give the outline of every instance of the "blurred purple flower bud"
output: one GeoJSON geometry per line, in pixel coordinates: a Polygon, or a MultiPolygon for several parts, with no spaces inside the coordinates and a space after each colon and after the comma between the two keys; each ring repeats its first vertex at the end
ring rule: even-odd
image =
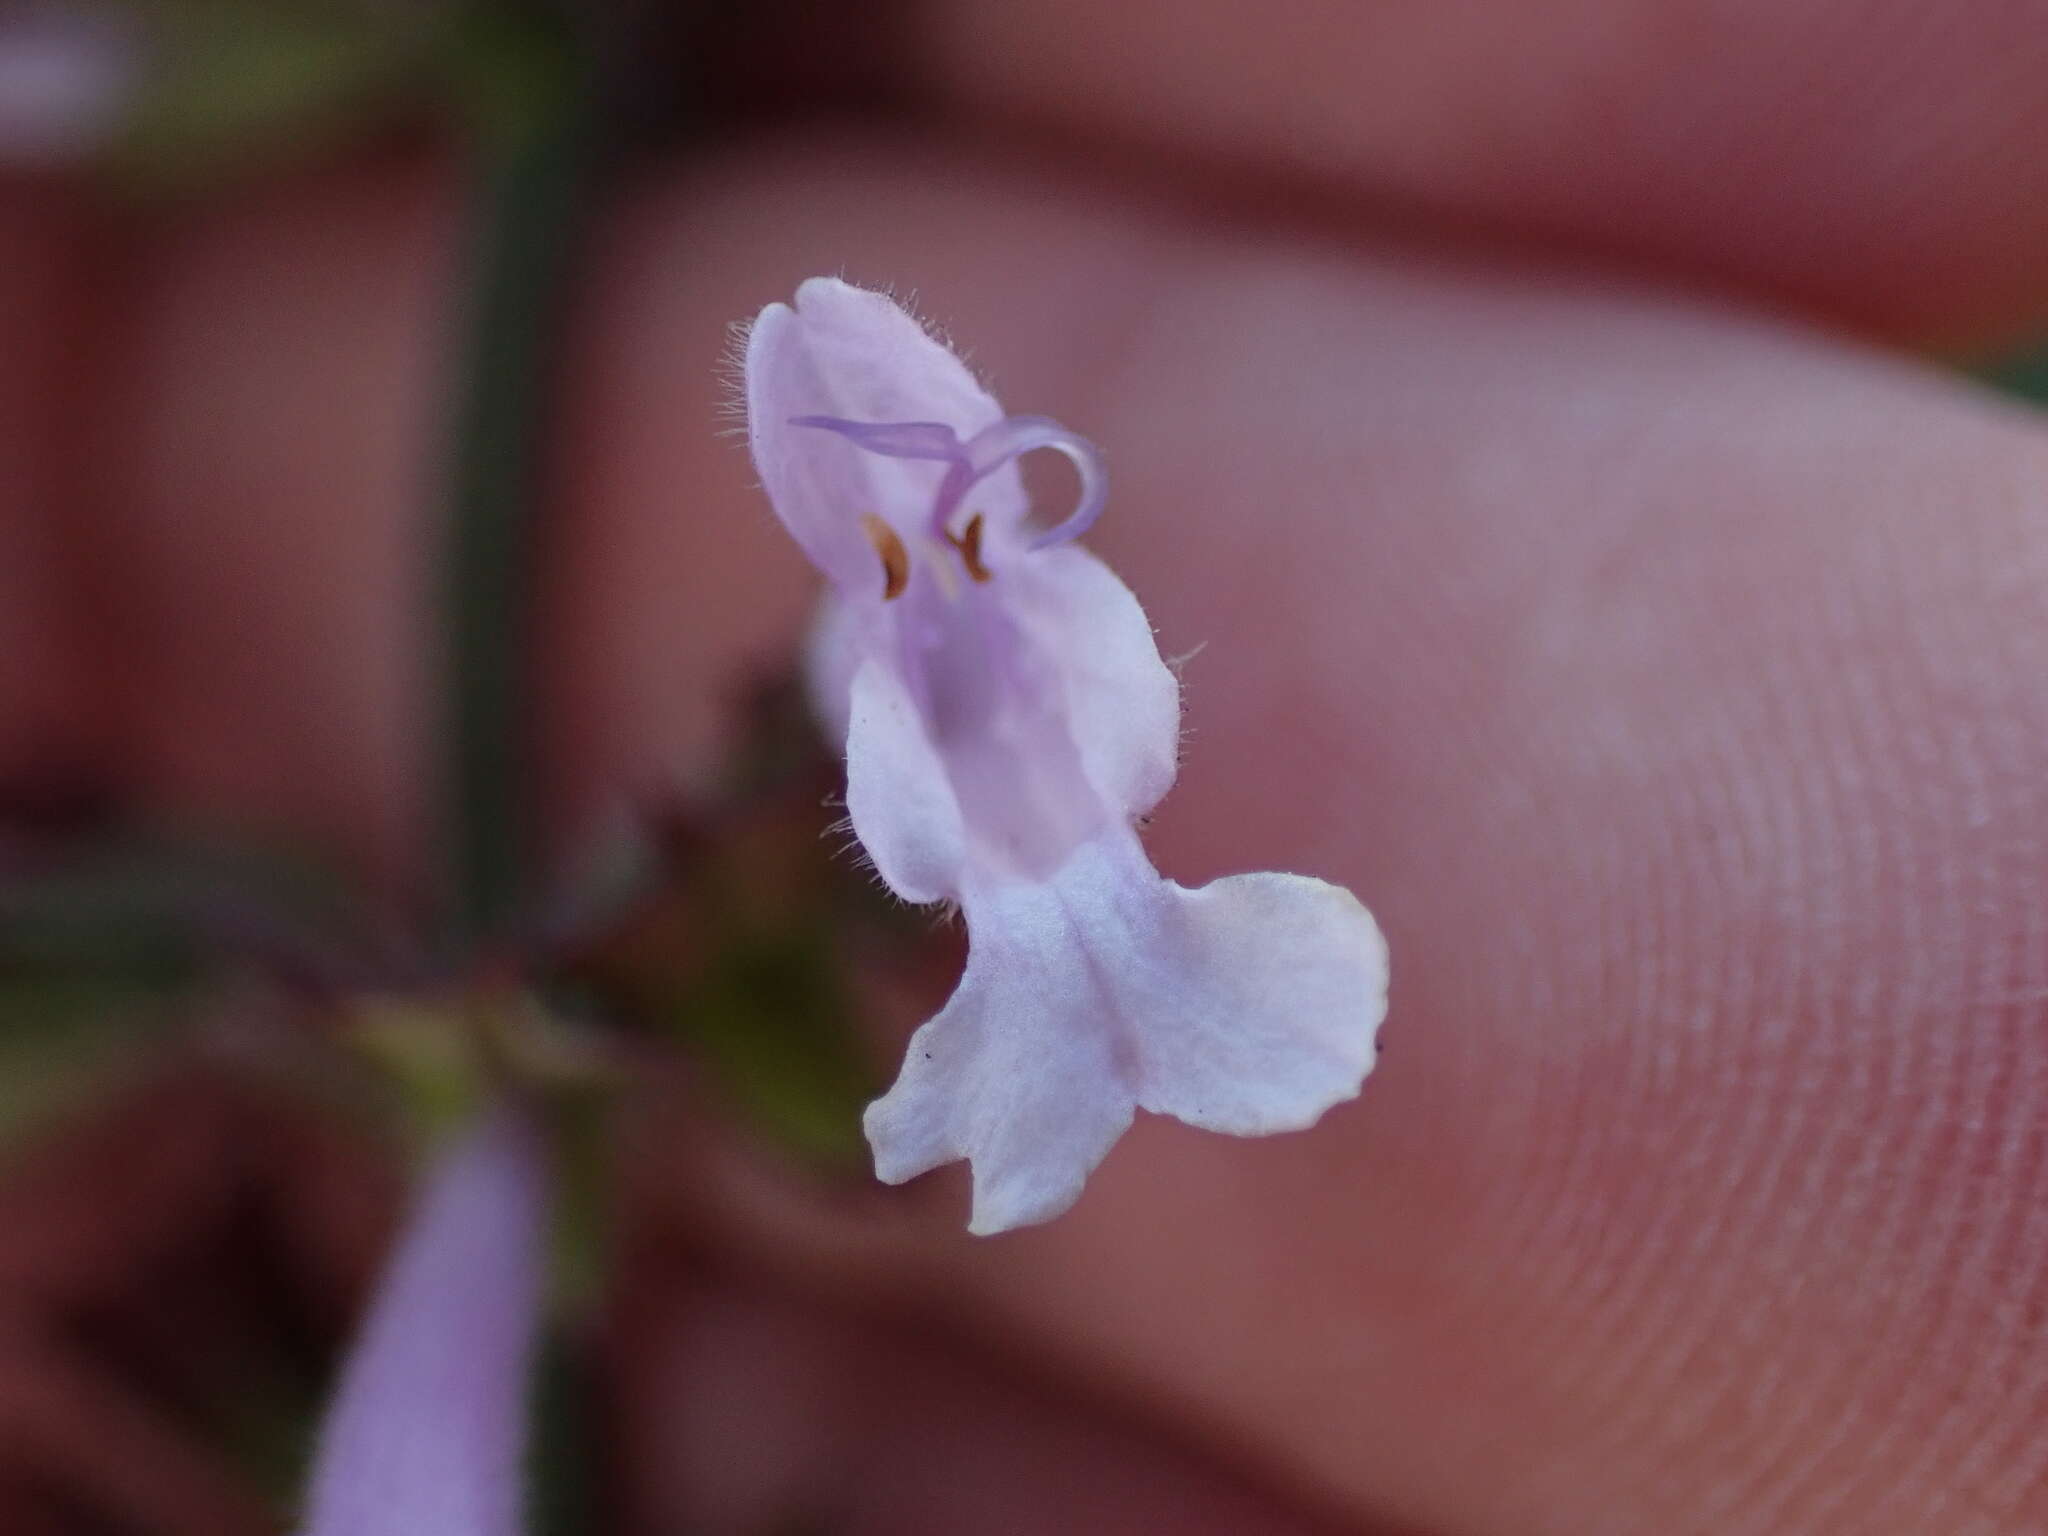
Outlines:
{"type": "Polygon", "coordinates": [[[780,519],[834,586],[810,658],[819,710],[845,743],[851,823],[884,881],[905,900],[959,902],[971,934],[967,971],[949,1004],[914,1036],[897,1083],[865,1116],[880,1178],[895,1183],[964,1156],[974,1173],[973,1231],[989,1234],[1063,1212],[1139,1107],[1240,1136],[1303,1128],[1357,1091],[1372,1063],[1386,989],[1386,948],[1368,912],[1344,889],[1281,873],[1236,876],[1190,891],[1155,873],[1132,830],[1176,777],[1179,689],[1132,594],[1103,563],[1070,542],[1100,513],[1107,483],[1092,446],[1044,417],[1007,417],[958,359],[885,296],[820,278],[758,316],[746,346],[746,399],[753,458],[780,519]],[[1080,504],[1047,533],[1032,530],[1016,457],[1039,447],[1065,453],[1080,469],[1080,504]]]}
{"type": "Polygon", "coordinates": [[[97,150],[114,134],[131,99],[139,65],[140,44],[134,29],[113,13],[49,6],[0,15],[0,165],[51,166],[81,158],[97,150]]]}
{"type": "Polygon", "coordinates": [[[540,1137],[518,1113],[503,1107],[480,1121],[445,1153],[423,1192],[344,1370],[324,1425],[311,1481],[303,1536],[511,1536],[520,1528],[528,1377],[543,1289],[543,1236],[547,1179],[540,1137]]]}

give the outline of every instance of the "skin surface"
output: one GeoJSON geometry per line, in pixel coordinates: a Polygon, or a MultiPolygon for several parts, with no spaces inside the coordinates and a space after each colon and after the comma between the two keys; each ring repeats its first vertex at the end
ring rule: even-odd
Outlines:
{"type": "MultiPolygon", "coordinates": [[[[888,1195],[820,1196],[699,1127],[667,1132],[662,1200],[720,1262],[778,1287],[748,1312],[883,1306],[1214,1447],[1321,1519],[1458,1533],[2029,1531],[2048,1519],[2048,654],[2048,432],[2039,418],[1870,340],[2014,339],[2041,319],[2048,251],[2039,6],[1822,6],[1581,4],[1579,27],[1472,0],[1427,24],[1372,7],[1029,4],[933,6],[924,67],[953,124],[942,153],[877,128],[801,130],[651,175],[608,224],[576,339],[543,653],[546,768],[565,850],[638,786],[707,775],[731,682],[794,644],[815,586],[717,429],[724,327],[818,271],[915,293],[1016,409],[1052,412],[1109,452],[1114,500],[1094,538],[1187,662],[1188,762],[1149,839],[1162,871],[1189,883],[1238,868],[1295,868],[1352,885],[1382,919],[1395,957],[1387,1057],[1365,1092],[1310,1134],[1247,1144],[1141,1123],[1061,1222],[989,1243],[960,1233],[965,1185],[948,1172],[888,1195]]],[[[454,184],[431,158],[366,159],[109,234],[46,183],[0,188],[0,551],[4,771],[93,762],[147,804],[268,819],[352,853],[401,893],[417,869],[427,803],[423,663],[435,373],[453,286],[454,184]]],[[[724,1378],[693,1334],[686,1286],[648,1401],[724,1378]]],[[[874,1369],[827,1319],[778,1335],[837,1381],[874,1369]]],[[[1108,1442],[1057,1452],[1078,1488],[1132,1465],[1108,1442]]],[[[671,1462],[633,1457],[650,1509],[689,1497],[671,1462]]],[[[972,1388],[947,1433],[1011,1435],[972,1388]]],[[[851,1457],[844,1479],[905,1477],[916,1455],[851,1457]]],[[[916,1447],[932,1426],[906,1413],[874,1431],[916,1447]]]]}

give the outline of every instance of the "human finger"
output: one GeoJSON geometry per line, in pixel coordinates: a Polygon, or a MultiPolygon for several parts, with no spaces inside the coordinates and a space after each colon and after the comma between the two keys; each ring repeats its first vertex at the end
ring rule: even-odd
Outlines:
{"type": "Polygon", "coordinates": [[[1395,225],[1417,215],[1616,260],[1927,343],[1983,345],[2030,333],[2048,321],[2048,171],[2036,149],[2048,122],[2039,80],[2048,65],[2048,16],[2038,4],[1869,6],[1840,0],[1786,7],[1767,0],[1595,0],[1536,8],[1478,0],[1450,6],[1359,5],[1343,0],[1148,0],[1106,7],[1078,0],[956,0],[925,8],[917,34],[933,89],[974,116],[1061,129],[1070,147],[1119,141],[1178,168],[1234,169],[1255,185],[1294,178],[1293,208],[1340,201],[1395,225]]]}
{"type": "MultiPolygon", "coordinates": [[[[1153,835],[1163,869],[1183,879],[1276,864],[1344,880],[1381,912],[1395,952],[1389,1059],[1356,1103],[1308,1135],[1246,1145],[1149,1122],[1113,1154],[1077,1210],[1044,1229],[985,1244],[959,1234],[958,1184],[911,1189],[894,1283],[926,1306],[1006,1330],[1162,1409],[1226,1427],[1272,1466],[1329,1496],[1447,1529],[1688,1529],[1854,1529],[1965,1504],[1993,1528],[2024,1528],[2044,1499],[2014,1407],[2048,1391],[2028,1325],[2043,1148],[2030,1129],[2044,1071],[2032,932],[2045,903],[2030,832],[2045,810],[2044,701],[2030,660],[2048,632],[2039,523],[2048,452],[2038,420],[1944,377],[1732,313],[1565,276],[1398,252],[1314,251],[1223,233],[1044,183],[981,181],[968,161],[912,161],[892,145],[834,155],[813,146],[689,182],[644,217],[642,266],[675,294],[639,343],[648,356],[700,354],[716,324],[823,268],[916,291],[1018,407],[1050,406],[1104,441],[1118,487],[1096,541],[1150,605],[1168,652],[1188,651],[1189,764],[1153,835]]],[[[687,565],[724,560],[732,530],[764,515],[732,449],[672,431],[677,395],[597,385],[662,484],[691,487],[686,522],[665,526],[687,565]]],[[[828,1274],[846,1253],[821,1235],[809,1258],[828,1274]]],[[[632,562],[623,520],[607,560],[632,562]]],[[[655,731],[645,711],[611,739],[655,731]]]]}

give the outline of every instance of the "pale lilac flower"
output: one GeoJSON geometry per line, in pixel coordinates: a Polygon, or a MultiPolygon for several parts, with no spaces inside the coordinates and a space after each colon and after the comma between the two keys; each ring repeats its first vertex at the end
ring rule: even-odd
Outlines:
{"type": "Polygon", "coordinates": [[[967,969],[950,1003],[915,1034],[896,1085],[865,1116],[880,1178],[896,1183],[963,1156],[973,1164],[973,1232],[988,1233],[1047,1219],[1066,1209],[1139,1107],[1240,1136],[1302,1128],[1359,1091],[1385,1005],[1385,946],[1369,914],[1345,889],[1290,874],[1244,874],[1189,891],[1154,872],[1132,829],[1176,777],[1180,691],[1132,594],[1103,564],[1071,542],[1101,512],[1106,484],[1096,450],[1046,418],[1007,416],[958,359],[885,296],[817,278],[759,315],[746,344],[746,400],[753,457],[779,517],[834,588],[812,652],[813,685],[828,726],[844,735],[851,824],[884,881],[909,902],[957,901],[970,929],[967,969]],[[1081,471],[1080,505],[1048,532],[1032,527],[1015,457],[1038,447],[1062,451],[1081,471]]]}
{"type": "Polygon", "coordinates": [[[323,1428],[308,1497],[305,1536],[515,1536],[521,1525],[527,1384],[542,1296],[546,1170],[538,1132],[508,1107],[484,1117],[445,1154],[428,1182],[351,1354],[323,1428]]]}

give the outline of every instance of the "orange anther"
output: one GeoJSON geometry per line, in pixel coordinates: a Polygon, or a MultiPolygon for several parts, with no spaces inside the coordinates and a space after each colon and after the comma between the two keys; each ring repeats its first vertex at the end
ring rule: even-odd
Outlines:
{"type": "Polygon", "coordinates": [[[880,557],[885,577],[884,601],[896,599],[906,588],[910,571],[909,554],[902,540],[890,524],[875,514],[864,513],[861,520],[863,530],[880,557]]]}

